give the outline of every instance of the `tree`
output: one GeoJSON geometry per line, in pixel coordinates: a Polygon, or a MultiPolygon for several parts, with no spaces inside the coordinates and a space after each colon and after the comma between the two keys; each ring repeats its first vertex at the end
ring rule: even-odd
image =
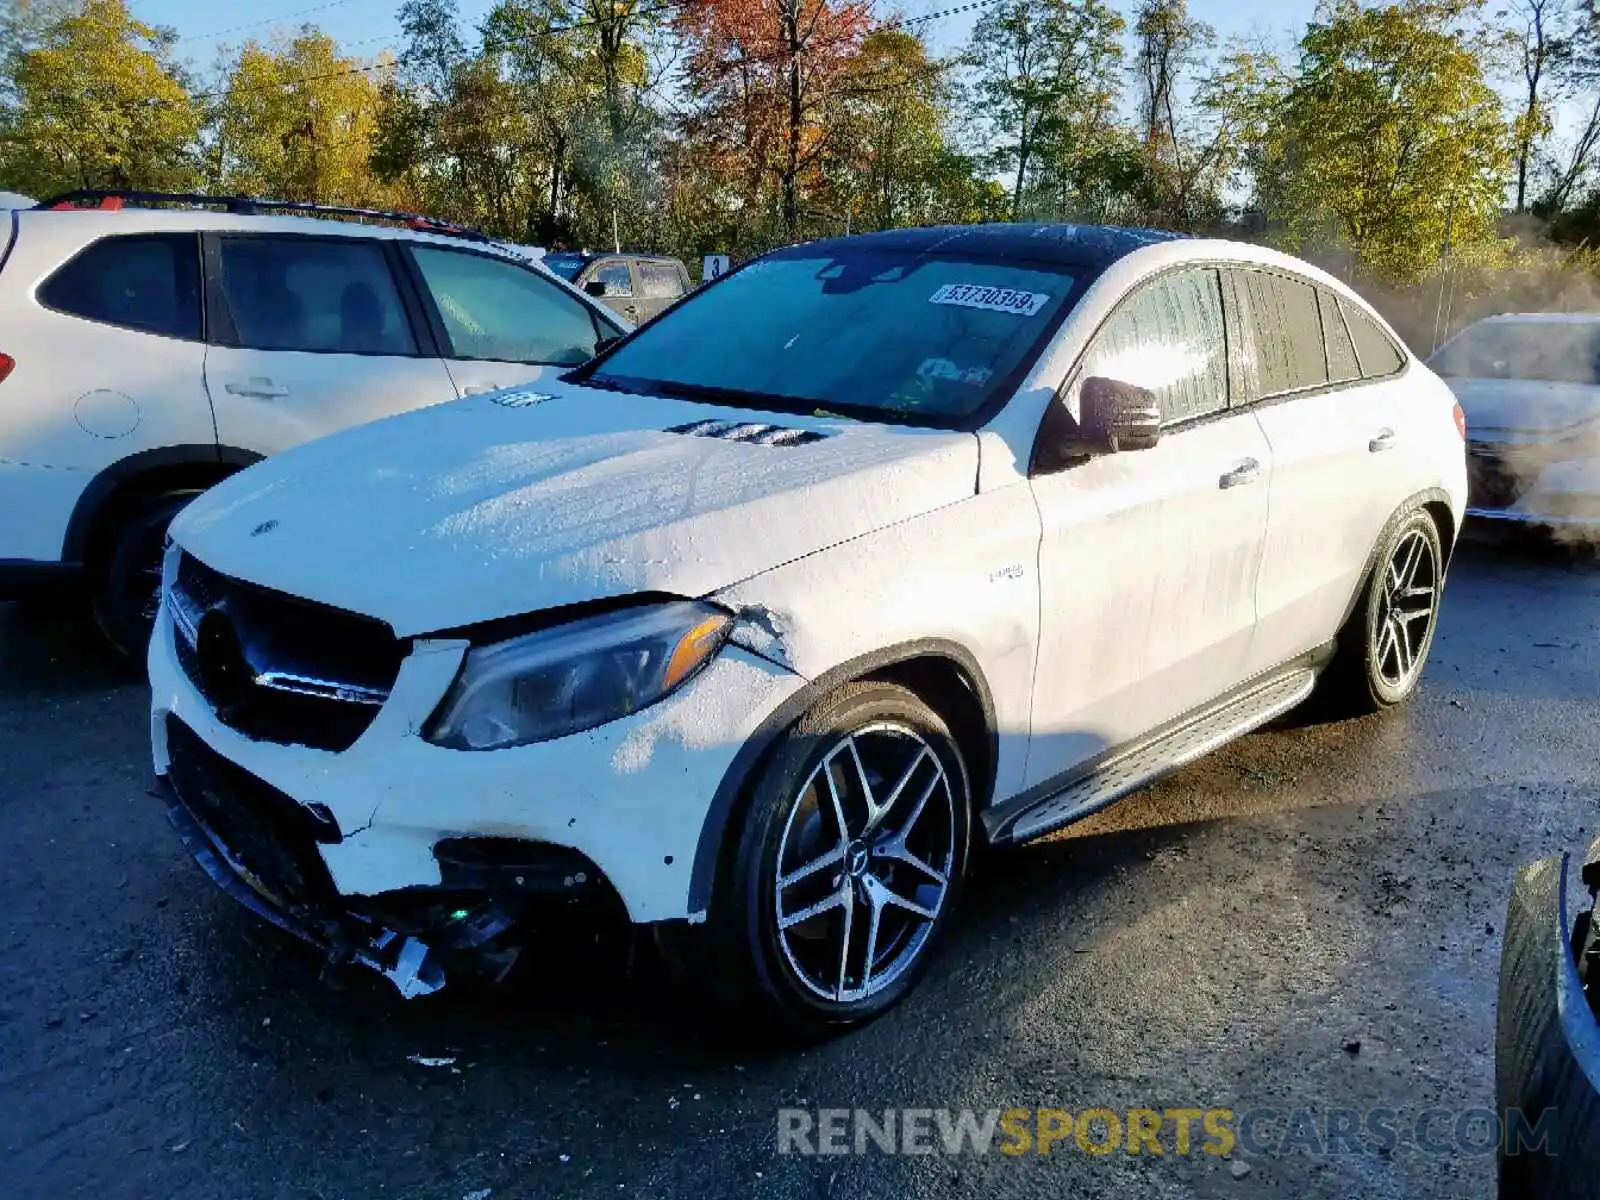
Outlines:
{"type": "Polygon", "coordinates": [[[1143,0],[1135,16],[1134,30],[1137,41],[1135,69],[1139,88],[1139,104],[1146,155],[1155,190],[1161,195],[1156,221],[1184,228],[1192,221],[1196,192],[1214,164],[1197,146],[1191,154],[1188,142],[1201,135],[1180,127],[1178,93],[1186,75],[1200,65],[1204,51],[1216,40],[1212,28],[1188,15],[1187,0],[1143,0]]]}
{"type": "Polygon", "coordinates": [[[1001,0],[976,22],[966,58],[974,77],[974,90],[990,135],[989,167],[1011,179],[1012,219],[1021,216],[1028,187],[1036,174],[1045,174],[1044,191],[1062,196],[1080,177],[1077,169],[1094,159],[1100,140],[1113,123],[1117,91],[1114,81],[1121,64],[1124,20],[1101,0],[1001,0]]]}
{"type": "Polygon", "coordinates": [[[687,87],[691,108],[684,125],[685,132],[706,142],[704,165],[726,172],[742,203],[758,211],[766,206],[768,185],[775,185],[780,229],[788,240],[797,236],[805,178],[813,175],[827,147],[837,88],[851,65],[870,26],[867,0],[779,0],[772,6],[761,0],[691,0],[680,12],[676,28],[688,46],[687,87]]]}
{"type": "Polygon", "coordinates": [[[38,195],[86,187],[186,189],[197,179],[194,149],[202,118],[171,55],[175,34],[133,19],[122,0],[89,0],[34,34],[32,46],[16,50],[11,59],[10,89],[15,99],[0,118],[0,186],[38,195]]]}
{"type": "Polygon", "coordinates": [[[308,28],[290,40],[271,47],[250,41],[237,53],[214,113],[208,157],[212,184],[227,192],[323,203],[361,204],[378,202],[379,184],[370,167],[380,104],[379,92],[367,66],[339,54],[337,44],[324,33],[308,28]]]}
{"type": "Polygon", "coordinates": [[[1484,78],[1483,59],[1460,23],[1470,5],[1454,0],[1400,0],[1381,9],[1365,8],[1354,0],[1338,0],[1306,29],[1298,70],[1276,120],[1267,190],[1291,247],[1331,234],[1344,239],[1371,269],[1399,281],[1415,280],[1433,264],[1449,234],[1456,245],[1492,243],[1507,184],[1511,144],[1498,96],[1484,78]]]}
{"type": "Polygon", "coordinates": [[[1516,170],[1515,212],[1527,212],[1530,172],[1536,154],[1553,129],[1551,84],[1557,81],[1572,52],[1568,15],[1564,0],[1515,0],[1514,7],[1496,14],[1509,25],[1504,34],[1524,83],[1522,103],[1513,127],[1516,170]]]}

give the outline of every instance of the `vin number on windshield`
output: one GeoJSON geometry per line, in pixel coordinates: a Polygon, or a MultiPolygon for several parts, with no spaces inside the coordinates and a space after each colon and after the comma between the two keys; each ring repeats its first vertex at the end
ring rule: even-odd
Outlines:
{"type": "Polygon", "coordinates": [[[1035,315],[1049,300],[1049,295],[990,286],[965,284],[946,284],[939,288],[930,299],[930,303],[951,305],[1030,316],[1035,315]]]}

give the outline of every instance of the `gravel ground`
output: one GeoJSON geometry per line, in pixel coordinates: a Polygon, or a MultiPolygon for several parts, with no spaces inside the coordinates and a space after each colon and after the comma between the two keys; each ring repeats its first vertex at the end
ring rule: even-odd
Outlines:
{"type": "Polygon", "coordinates": [[[1492,1105],[1494,995],[1503,911],[1516,864],[1584,844],[1596,825],[1600,775],[1600,569],[1545,556],[1469,547],[1455,566],[1431,666],[1416,704],[1387,718],[1260,732],[1054,840],[985,863],[924,986],[870,1029],[803,1053],[759,1054],[710,1037],[646,967],[634,973],[576,937],[541,947],[532,979],[488,995],[463,990],[405,1004],[374,979],[321,980],[317,962],[236,908],[186,860],[150,789],[144,691],[94,653],[71,615],[0,610],[0,1146],[9,1196],[110,1198],[680,1196],[1067,1196],[1491,1197],[1492,1154],[1322,1153],[1280,1144],[1285,1123],[1256,1126],[1267,1153],[1090,1155],[1067,1140],[1050,1154],[808,1157],[777,1154],[779,1108],[1222,1108],[1276,1112],[1393,1109],[1400,1130],[1424,1111],[1492,1105]]]}

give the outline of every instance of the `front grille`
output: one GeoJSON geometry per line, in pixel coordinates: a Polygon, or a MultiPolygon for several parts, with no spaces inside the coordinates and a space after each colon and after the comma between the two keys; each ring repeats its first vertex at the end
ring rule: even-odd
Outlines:
{"type": "Polygon", "coordinates": [[[181,804],[210,833],[237,872],[283,911],[296,915],[318,911],[333,902],[338,895],[316,845],[339,842],[342,836],[334,817],[324,809],[304,806],[215,752],[179,719],[169,715],[166,722],[170,783],[181,804]]]}
{"type": "Polygon", "coordinates": [[[1474,508],[1496,510],[1508,508],[1516,502],[1520,493],[1520,486],[1516,474],[1509,468],[1500,454],[1491,449],[1474,447],[1468,457],[1468,506],[1474,508]]]}
{"type": "Polygon", "coordinates": [[[383,622],[252,585],[220,574],[186,553],[180,559],[172,597],[178,663],[226,726],[254,739],[334,751],[347,750],[367,730],[391,690],[408,649],[383,622]]]}

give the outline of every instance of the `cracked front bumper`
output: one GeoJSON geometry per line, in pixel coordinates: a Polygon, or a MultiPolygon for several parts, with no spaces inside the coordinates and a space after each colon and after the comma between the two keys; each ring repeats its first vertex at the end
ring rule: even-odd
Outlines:
{"type": "MultiPolygon", "coordinates": [[[[805,684],[799,676],[736,646],[728,646],[687,687],[646,710],[594,730],[545,743],[489,752],[456,751],[429,744],[418,733],[457,674],[467,644],[460,641],[420,641],[403,663],[389,698],[364,734],[345,751],[328,751],[249,738],[223,723],[184,672],[177,657],[171,621],[163,610],[150,649],[152,754],[157,775],[167,777],[173,770],[172,722],[179,722],[208,753],[307,812],[327,815],[338,834],[310,845],[336,904],[347,909],[417,889],[440,889],[452,884],[446,873],[467,868],[439,848],[535,844],[591,864],[635,923],[702,917],[690,907],[691,876],[713,798],[744,744],[766,715],[805,684]]],[[[587,872],[555,870],[558,883],[587,872]]]]}

